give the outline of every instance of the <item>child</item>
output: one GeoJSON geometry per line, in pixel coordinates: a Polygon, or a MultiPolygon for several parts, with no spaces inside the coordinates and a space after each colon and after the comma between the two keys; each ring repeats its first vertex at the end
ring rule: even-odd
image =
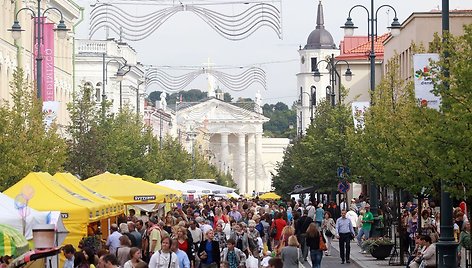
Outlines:
{"type": "Polygon", "coordinates": [[[235,247],[236,243],[234,239],[231,238],[227,240],[227,247],[222,251],[221,256],[221,261],[222,267],[231,268],[237,268],[242,267],[245,265],[246,259],[246,255],[239,249],[235,247]]]}

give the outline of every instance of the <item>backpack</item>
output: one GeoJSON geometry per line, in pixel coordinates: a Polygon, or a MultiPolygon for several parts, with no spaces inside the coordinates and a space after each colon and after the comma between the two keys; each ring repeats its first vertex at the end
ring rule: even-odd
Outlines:
{"type": "Polygon", "coordinates": [[[265,233],[264,232],[264,228],[261,222],[260,222],[256,225],[255,229],[258,231],[261,238],[264,237],[265,233]]]}

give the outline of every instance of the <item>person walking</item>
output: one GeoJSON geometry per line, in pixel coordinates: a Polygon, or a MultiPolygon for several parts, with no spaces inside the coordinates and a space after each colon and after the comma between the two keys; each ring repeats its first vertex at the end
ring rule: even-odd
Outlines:
{"type": "Polygon", "coordinates": [[[171,247],[172,241],[170,237],[163,237],[161,240],[161,246],[159,250],[153,253],[153,254],[150,259],[149,264],[149,268],[179,268],[179,261],[177,255],[172,250],[171,252],[171,247]]]}
{"type": "Polygon", "coordinates": [[[281,257],[283,264],[283,268],[290,268],[299,267],[299,265],[301,253],[298,247],[299,245],[298,241],[295,235],[291,235],[288,239],[288,245],[282,249],[281,253],[281,257]]]}
{"type": "Polygon", "coordinates": [[[220,267],[220,261],[221,259],[219,246],[219,242],[214,241],[214,231],[210,229],[205,234],[206,240],[202,241],[198,250],[198,256],[200,259],[200,268],[215,268],[220,267]]]}
{"type": "Polygon", "coordinates": [[[310,250],[310,255],[312,262],[312,267],[315,268],[320,268],[323,255],[323,253],[321,249],[320,248],[320,239],[324,239],[323,240],[325,243],[326,241],[315,223],[311,223],[308,228],[307,230],[306,243],[310,250]]]}
{"type": "Polygon", "coordinates": [[[354,230],[352,224],[350,220],[346,218],[346,213],[347,213],[344,209],[341,213],[341,217],[336,221],[336,229],[337,237],[339,240],[339,244],[341,263],[344,264],[345,262],[350,263],[350,241],[354,236],[354,230]]]}
{"type": "Polygon", "coordinates": [[[321,230],[323,235],[326,242],[327,249],[325,253],[326,257],[331,255],[331,248],[333,239],[336,233],[336,225],[332,217],[331,216],[330,212],[326,211],[324,217],[324,219],[321,226],[321,230]]]}
{"type": "Polygon", "coordinates": [[[359,246],[360,248],[361,246],[361,253],[366,253],[365,249],[362,248],[362,239],[364,236],[365,240],[369,239],[370,235],[371,228],[374,221],[374,219],[373,215],[370,211],[370,205],[366,203],[365,208],[365,212],[361,222],[363,225],[359,228],[359,232],[357,236],[357,242],[359,246]]]}
{"type": "Polygon", "coordinates": [[[318,228],[320,228],[323,220],[324,214],[323,203],[320,202],[318,205],[318,207],[315,212],[315,221],[318,226],[318,228]]]}

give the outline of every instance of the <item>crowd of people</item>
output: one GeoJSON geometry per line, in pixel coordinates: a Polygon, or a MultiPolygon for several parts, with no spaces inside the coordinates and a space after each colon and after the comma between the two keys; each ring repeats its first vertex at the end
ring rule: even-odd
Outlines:
{"type": "MultiPolygon", "coordinates": [[[[267,201],[256,199],[249,200],[222,200],[208,199],[178,204],[167,213],[159,212],[137,215],[132,208],[128,216],[120,219],[118,224],[112,224],[105,249],[95,250],[79,246],[79,252],[71,245],[64,246],[63,250],[66,260],[63,268],[112,268],[116,267],[127,268],[193,268],[222,267],[235,268],[244,267],[251,268],[267,267],[288,268],[303,267],[302,263],[310,258],[313,268],[321,267],[323,256],[329,256],[332,252],[333,239],[338,239],[340,263],[350,263],[350,247],[352,239],[358,243],[362,252],[365,252],[364,241],[370,238],[374,221],[369,204],[362,198],[350,200],[349,206],[343,199],[338,206],[335,202],[317,203],[290,200],[286,202],[267,201]]],[[[435,239],[439,231],[437,213],[433,204],[424,205],[421,214],[422,220],[418,221],[418,209],[411,203],[406,203],[403,214],[400,237],[407,245],[411,245],[408,267],[435,267],[435,239]],[[421,222],[421,228],[417,228],[417,222],[421,222]]],[[[455,214],[458,242],[470,240],[470,225],[464,216],[465,212],[458,208],[455,214]]],[[[379,231],[385,225],[383,212],[379,210],[379,231]]]]}

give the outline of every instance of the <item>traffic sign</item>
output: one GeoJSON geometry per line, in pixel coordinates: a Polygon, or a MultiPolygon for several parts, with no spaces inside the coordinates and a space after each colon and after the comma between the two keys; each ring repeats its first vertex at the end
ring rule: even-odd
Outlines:
{"type": "Polygon", "coordinates": [[[338,191],[341,193],[345,193],[349,191],[350,189],[350,183],[347,181],[342,181],[338,183],[338,191]]]}
{"type": "Polygon", "coordinates": [[[343,167],[338,167],[337,170],[337,177],[340,178],[346,178],[350,176],[350,169],[351,168],[347,167],[341,166],[343,167]]]}

